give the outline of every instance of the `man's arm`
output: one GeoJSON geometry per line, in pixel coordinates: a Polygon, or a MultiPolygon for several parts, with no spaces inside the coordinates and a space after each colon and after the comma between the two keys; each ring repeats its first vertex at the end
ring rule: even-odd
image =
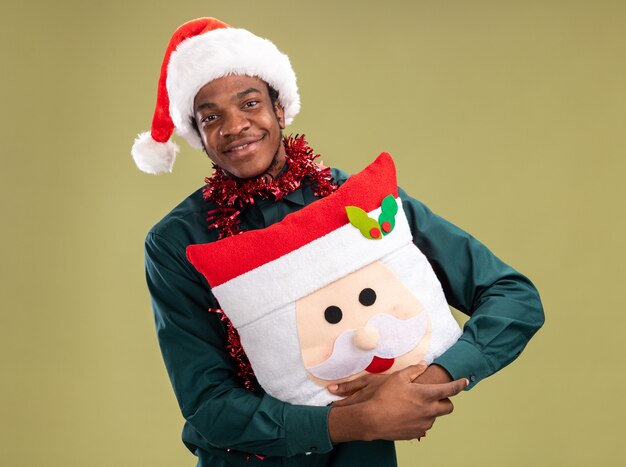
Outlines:
{"type": "Polygon", "coordinates": [[[158,338],[167,370],[184,418],[213,447],[274,456],[288,456],[311,451],[322,453],[332,449],[327,426],[329,407],[296,406],[284,403],[264,394],[253,393],[242,388],[236,380],[236,370],[226,352],[226,336],[218,315],[207,310],[216,303],[206,284],[186,260],[183,245],[177,245],[152,232],[146,239],[146,275],[152,299],[158,338]]]}
{"type": "Polygon", "coordinates": [[[445,369],[452,379],[467,378],[470,382],[468,389],[513,361],[522,351],[530,339],[544,322],[543,310],[537,290],[527,278],[500,260],[484,245],[467,233],[432,212],[425,206],[400,190],[403,206],[411,226],[414,242],[427,257],[440,281],[449,304],[470,316],[464,327],[462,337],[441,356],[433,362],[441,368],[434,368],[431,372],[437,372],[438,379],[446,376],[440,370],[445,369]]]}
{"type": "Polygon", "coordinates": [[[213,447],[283,457],[313,451],[320,453],[329,451],[334,443],[358,440],[389,439],[410,439],[422,436],[432,425],[437,417],[452,412],[452,405],[447,398],[461,391],[467,385],[464,380],[436,386],[409,384],[426,369],[424,365],[410,367],[404,373],[400,372],[379,388],[368,403],[341,408],[301,406],[284,403],[264,394],[253,393],[243,389],[236,380],[236,371],[225,351],[226,340],[218,315],[207,311],[208,307],[216,304],[206,285],[186,261],[182,248],[155,234],[150,234],[146,241],[146,265],[147,279],[152,298],[158,338],[166,366],[183,415],[190,425],[213,447]]]}
{"type": "MultiPolygon", "coordinates": [[[[470,235],[432,212],[425,206],[400,190],[400,196],[413,234],[414,242],[427,257],[442,285],[448,303],[470,316],[460,339],[414,380],[419,383],[448,383],[454,379],[467,378],[470,382],[468,389],[513,361],[521,352],[529,340],[544,322],[543,310],[537,290],[527,278],[501,261],[482,244],[470,235]]],[[[329,387],[332,393],[346,398],[332,404],[338,408],[369,400],[386,378],[386,375],[368,375],[358,379],[329,387]]]]}

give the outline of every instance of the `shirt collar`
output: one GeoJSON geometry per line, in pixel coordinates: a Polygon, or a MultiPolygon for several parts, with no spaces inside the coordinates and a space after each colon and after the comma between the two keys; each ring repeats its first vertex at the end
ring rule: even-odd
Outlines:
{"type": "Polygon", "coordinates": [[[294,191],[284,195],[283,198],[293,203],[294,203],[304,207],[305,203],[302,187],[300,187],[300,188],[294,191]]]}

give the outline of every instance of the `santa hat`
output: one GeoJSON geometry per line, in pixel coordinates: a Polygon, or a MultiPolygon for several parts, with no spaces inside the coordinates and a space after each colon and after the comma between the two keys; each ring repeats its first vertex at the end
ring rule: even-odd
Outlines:
{"type": "Polygon", "coordinates": [[[214,18],[200,18],[185,23],[175,31],[165,52],[158,84],[157,101],[150,132],[139,134],[132,148],[131,153],[139,169],[148,173],[171,172],[179,147],[170,139],[175,129],[193,147],[202,148],[200,137],[190,121],[193,116],[193,101],[198,91],[206,84],[218,78],[229,75],[242,75],[258,77],[279,92],[278,100],[284,111],[286,124],[290,124],[299,111],[300,103],[295,73],[287,56],[279,51],[274,44],[243,29],[236,29],[214,18]]]}
{"type": "Polygon", "coordinates": [[[381,204],[385,198],[392,199],[397,212],[398,208],[395,168],[390,155],[383,153],[363,171],[347,180],[336,192],[287,217],[281,222],[264,229],[256,230],[223,239],[215,243],[188,246],[187,258],[206,277],[222,307],[235,326],[244,326],[339,279],[379,259],[412,242],[412,236],[405,216],[400,213],[391,232],[387,234],[376,220],[382,211],[381,204]],[[346,207],[354,207],[375,225],[365,228],[364,235],[359,228],[351,224],[346,207]]]}

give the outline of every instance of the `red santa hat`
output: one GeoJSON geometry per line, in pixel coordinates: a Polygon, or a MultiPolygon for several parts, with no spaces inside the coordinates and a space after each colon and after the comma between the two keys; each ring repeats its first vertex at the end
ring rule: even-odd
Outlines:
{"type": "Polygon", "coordinates": [[[287,217],[281,222],[264,229],[251,231],[208,244],[192,245],[187,248],[187,258],[206,277],[222,307],[235,326],[244,326],[337,280],[379,259],[412,242],[412,235],[398,199],[394,160],[385,152],[363,171],[347,180],[336,192],[287,217]],[[393,204],[394,215],[387,221],[380,221],[385,199],[393,204]]]}
{"type": "Polygon", "coordinates": [[[193,116],[193,102],[196,94],[204,85],[218,78],[229,75],[244,75],[258,77],[279,92],[278,100],[284,111],[286,124],[290,124],[299,111],[300,103],[295,73],[287,56],[279,51],[274,44],[243,29],[234,28],[214,18],[200,18],[185,23],[175,31],[165,52],[158,84],[157,101],[150,132],[139,134],[132,148],[131,153],[139,169],[148,173],[171,172],[179,147],[170,139],[175,129],[193,147],[202,148],[200,137],[190,121],[193,116]]]}

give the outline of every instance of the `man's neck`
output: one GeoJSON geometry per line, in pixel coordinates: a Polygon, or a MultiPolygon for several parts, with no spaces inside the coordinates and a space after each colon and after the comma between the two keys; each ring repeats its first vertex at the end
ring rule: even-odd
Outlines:
{"type": "Polygon", "coordinates": [[[262,177],[269,181],[276,178],[283,170],[285,166],[286,160],[286,153],[282,139],[279,147],[276,152],[269,167],[260,177],[262,177]]]}

